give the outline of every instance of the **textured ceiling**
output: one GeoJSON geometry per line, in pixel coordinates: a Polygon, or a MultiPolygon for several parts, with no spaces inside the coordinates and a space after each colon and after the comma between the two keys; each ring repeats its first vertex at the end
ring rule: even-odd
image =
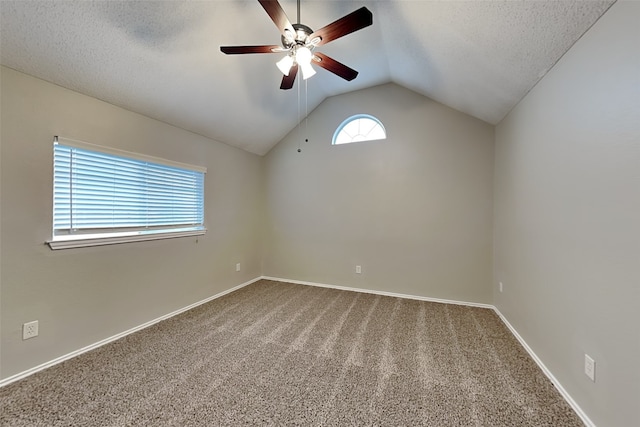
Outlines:
{"type": "MultiPolygon", "coordinates": [[[[219,45],[280,44],[279,32],[257,1],[0,1],[0,60],[3,65],[257,154],[264,154],[298,124],[298,90],[280,91],[281,75],[275,65],[281,54],[226,56],[219,51],[219,45]]],[[[306,92],[309,112],[328,97],[392,81],[492,124],[498,123],[615,0],[433,1],[325,1],[301,0],[301,22],[315,30],[364,5],[372,11],[375,24],[317,49],[361,72],[357,78],[349,83],[316,66],[318,73],[301,86],[303,111],[306,92]]],[[[292,24],[296,22],[296,1],[280,0],[292,24]]]]}

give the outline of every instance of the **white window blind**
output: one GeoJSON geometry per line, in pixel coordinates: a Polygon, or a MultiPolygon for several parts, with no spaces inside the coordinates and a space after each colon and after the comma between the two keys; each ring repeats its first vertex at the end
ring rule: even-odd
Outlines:
{"type": "Polygon", "coordinates": [[[190,235],[194,232],[201,235],[204,231],[204,168],[193,167],[149,157],[62,139],[57,139],[54,143],[53,237],[52,242],[75,241],[72,247],[114,243],[120,243],[122,237],[143,236],[132,240],[142,240],[177,236],[173,233],[190,235]],[[89,240],[91,244],[76,244],[81,240],[89,240]]]}

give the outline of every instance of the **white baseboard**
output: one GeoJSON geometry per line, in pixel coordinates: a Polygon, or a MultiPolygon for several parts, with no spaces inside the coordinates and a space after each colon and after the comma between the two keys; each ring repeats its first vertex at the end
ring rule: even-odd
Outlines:
{"type": "Polygon", "coordinates": [[[388,296],[432,302],[470,306],[491,309],[495,312],[556,388],[562,396],[582,420],[587,427],[597,427],[579,406],[516,330],[494,305],[443,299],[388,292],[303,281],[265,276],[261,276],[197,302],[105,339],[14,375],[0,381],[0,387],[4,386],[62,362],[136,332],[218,298],[256,282],[262,279],[310,286],[330,288],[341,290],[388,296]]]}
{"type": "Polygon", "coordinates": [[[576,413],[580,417],[587,427],[596,427],[596,426],[577,403],[573,399],[551,372],[516,330],[494,305],[442,299],[396,293],[384,291],[379,291],[348,287],[326,284],[279,278],[262,276],[261,279],[291,283],[312,286],[329,288],[373,294],[417,300],[450,304],[465,305],[474,307],[487,308],[494,310],[501,320],[507,327],[559,392],[576,413]]]}
{"type": "Polygon", "coordinates": [[[311,286],[328,288],[349,291],[395,297],[416,300],[440,303],[460,305],[470,306],[474,307],[494,309],[494,305],[478,303],[454,300],[443,299],[420,296],[383,291],[372,290],[335,285],[295,280],[271,277],[266,276],[262,276],[261,279],[311,286]]]}
{"type": "Polygon", "coordinates": [[[577,403],[573,399],[551,372],[526,342],[498,309],[494,305],[493,309],[507,327],[520,343],[552,383],[562,396],[582,420],[587,427],[596,427],[596,426],[577,403]]]}
{"type": "Polygon", "coordinates": [[[260,280],[261,276],[224,291],[202,300],[157,318],[145,323],[97,342],[64,355],[9,377],[0,381],[0,387],[2,387],[62,362],[92,350],[136,332],[189,310],[242,288],[260,280]]]}

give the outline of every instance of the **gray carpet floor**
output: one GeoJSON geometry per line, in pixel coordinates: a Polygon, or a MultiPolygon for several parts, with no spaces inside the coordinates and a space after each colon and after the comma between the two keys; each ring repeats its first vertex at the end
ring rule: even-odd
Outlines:
{"type": "Polygon", "coordinates": [[[274,282],[263,280],[141,331],[57,365],[0,389],[0,426],[210,426],[230,425],[505,426],[580,426],[584,425],[492,310],[274,282]]]}

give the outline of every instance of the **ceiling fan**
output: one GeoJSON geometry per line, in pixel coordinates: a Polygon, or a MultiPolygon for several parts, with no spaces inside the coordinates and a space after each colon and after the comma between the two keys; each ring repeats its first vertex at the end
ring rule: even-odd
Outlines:
{"type": "Polygon", "coordinates": [[[353,80],[358,75],[357,71],[319,52],[314,52],[315,48],[371,25],[373,21],[372,14],[365,6],[316,31],[300,23],[300,0],[297,1],[297,24],[291,24],[287,16],[277,0],[258,0],[272,20],[281,32],[281,45],[224,46],[219,47],[221,51],[226,54],[286,53],[286,56],[276,63],[284,75],[279,89],[292,89],[299,67],[302,72],[302,76],[305,80],[316,73],[311,64],[314,63],[348,81],[353,80]]]}

